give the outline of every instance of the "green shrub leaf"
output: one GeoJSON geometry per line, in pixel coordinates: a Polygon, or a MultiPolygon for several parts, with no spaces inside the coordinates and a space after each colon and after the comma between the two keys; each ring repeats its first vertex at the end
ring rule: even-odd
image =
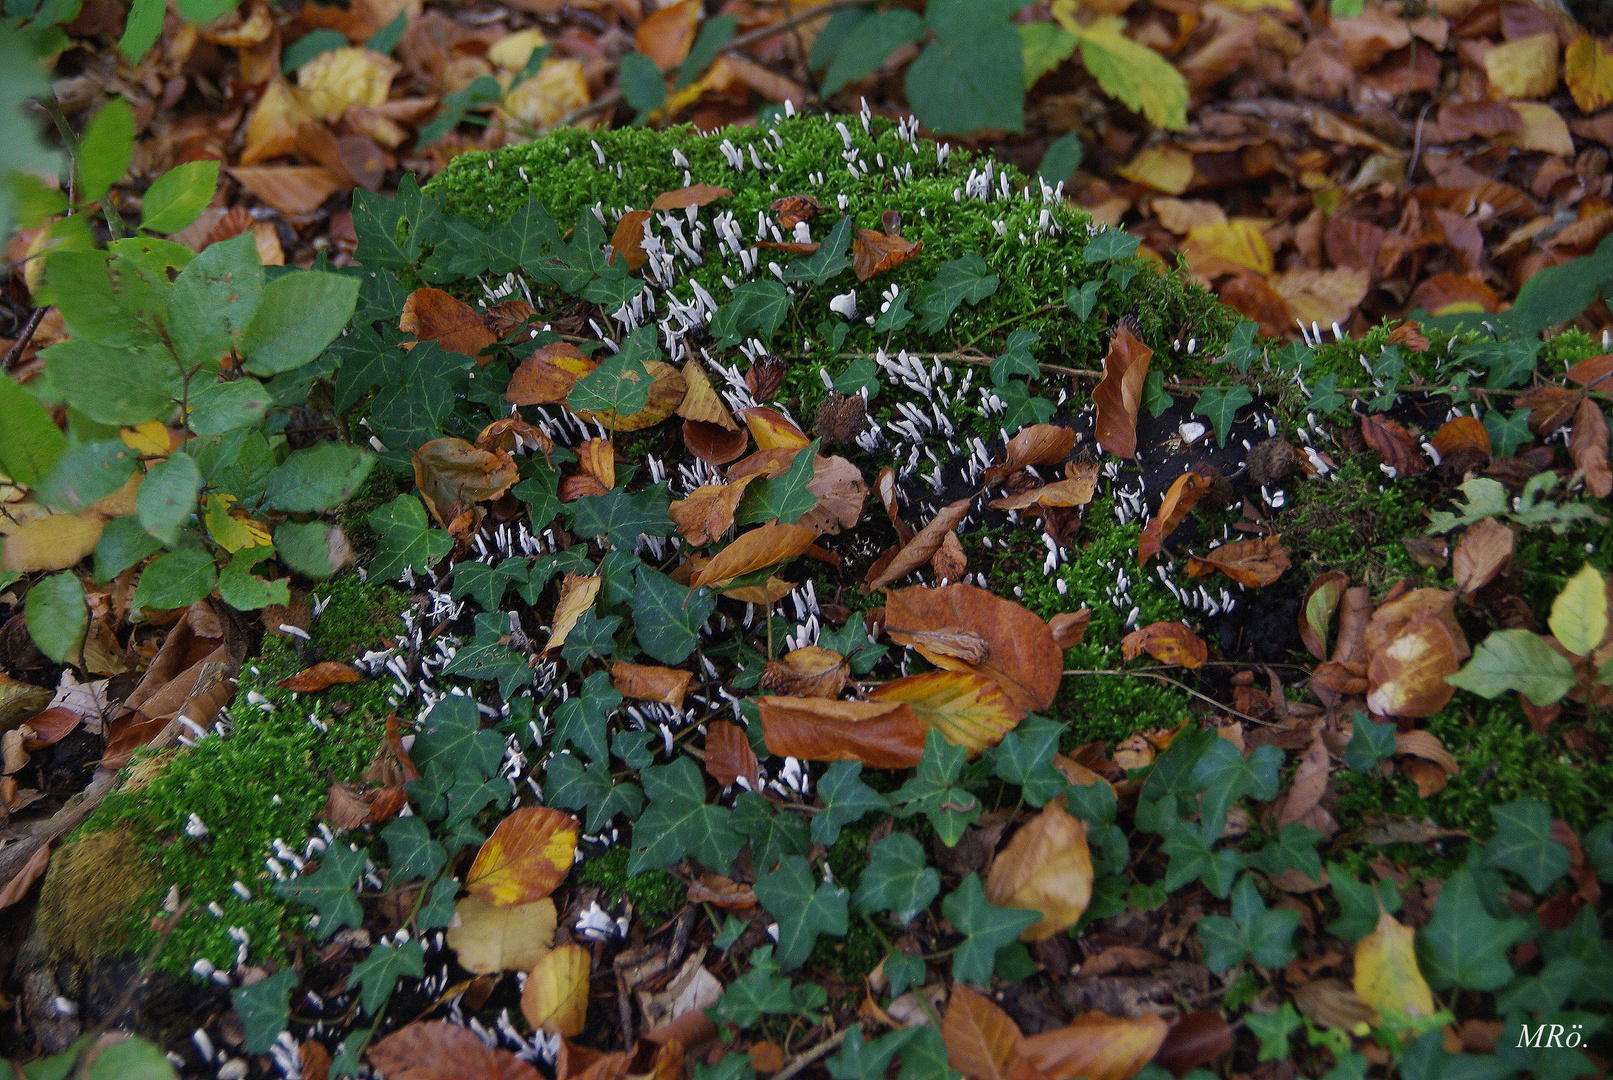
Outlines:
{"type": "Polygon", "coordinates": [[[1518,690],[1539,708],[1557,702],[1575,686],[1572,665],[1539,636],[1527,630],[1515,628],[1491,632],[1476,648],[1472,657],[1460,671],[1445,678],[1452,685],[1490,699],[1510,690],[1518,690]]]}
{"type": "Polygon", "coordinates": [[[356,305],[359,283],[357,278],[321,271],[290,271],[265,285],[257,311],[243,333],[241,345],[246,369],[255,375],[273,375],[295,369],[314,359],[334,340],[348,322],[356,305]]]}
{"type": "Polygon", "coordinates": [[[164,611],[186,607],[208,595],[217,583],[217,572],[212,556],[201,547],[182,547],[159,557],[146,566],[139,579],[132,602],[134,609],[164,611]]]}
{"type": "Polygon", "coordinates": [[[75,154],[78,176],[77,198],[82,205],[102,199],[114,184],[123,178],[132,163],[136,129],[133,109],[123,97],[115,97],[106,102],[89,122],[80,139],[75,154]]]}
{"type": "MultiPolygon", "coordinates": [[[[199,160],[178,165],[158,177],[143,196],[140,227],[151,232],[170,234],[180,231],[193,222],[210,203],[218,181],[219,163],[214,160],[199,160]]],[[[249,233],[241,234],[256,245],[249,233]]]]}
{"type": "Polygon", "coordinates": [[[177,545],[183,528],[193,515],[202,482],[200,471],[194,459],[182,451],[175,451],[149,469],[137,493],[137,512],[142,528],[169,547],[177,545]]]}
{"type": "Polygon", "coordinates": [[[328,441],[294,452],[267,476],[265,491],[265,504],[274,509],[295,513],[310,513],[330,509],[348,501],[369,474],[375,463],[375,456],[363,450],[328,441]]]}
{"type": "Polygon", "coordinates": [[[88,623],[88,612],[83,585],[72,571],[61,571],[42,578],[29,589],[25,601],[25,619],[29,634],[40,651],[52,660],[60,663],[80,645],[88,623]]]}
{"type": "MultiPolygon", "coordinates": [[[[836,48],[823,80],[820,93],[826,98],[836,94],[847,85],[879,69],[894,50],[901,45],[922,40],[925,34],[924,20],[917,14],[904,8],[890,8],[858,19],[836,48]]],[[[817,45],[815,41],[813,57],[817,57],[817,45]]]]}
{"type": "Polygon", "coordinates": [[[1141,112],[1151,124],[1171,130],[1185,130],[1189,90],[1185,79],[1164,57],[1150,47],[1126,37],[1121,31],[1118,19],[1102,19],[1077,31],[1083,62],[1103,90],[1133,110],[1141,112]]]}

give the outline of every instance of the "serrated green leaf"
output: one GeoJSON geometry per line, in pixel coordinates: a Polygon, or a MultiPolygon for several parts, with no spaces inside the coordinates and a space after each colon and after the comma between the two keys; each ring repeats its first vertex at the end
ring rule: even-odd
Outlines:
{"type": "Polygon", "coordinates": [[[81,205],[100,200],[128,171],[133,159],[136,125],[133,109],[123,97],[114,97],[98,110],[80,137],[75,153],[78,176],[77,195],[81,205]]]}
{"type": "Polygon", "coordinates": [[[783,858],[777,869],[760,875],[754,887],[758,899],[777,921],[779,928],[777,955],[780,968],[786,971],[795,969],[807,960],[820,933],[844,936],[848,929],[848,894],[845,888],[831,881],[815,881],[805,857],[790,855],[783,858]]]}
{"type": "Polygon", "coordinates": [[[792,283],[806,283],[810,286],[821,285],[852,265],[852,260],[847,253],[851,243],[853,223],[849,214],[839,219],[816,251],[783,267],[784,281],[792,283]]]}
{"type": "Polygon", "coordinates": [[[368,569],[369,575],[377,580],[390,581],[401,577],[406,568],[422,572],[448,553],[452,546],[452,539],[446,531],[431,528],[420,500],[414,493],[401,495],[369,514],[366,520],[380,538],[378,550],[368,569]]]}
{"type": "Polygon", "coordinates": [[[1276,797],[1279,787],[1279,772],[1283,759],[1282,750],[1270,745],[1258,746],[1247,756],[1227,740],[1216,738],[1203,748],[1192,769],[1191,782],[1193,789],[1205,793],[1201,818],[1202,830],[1207,840],[1213,842],[1223,829],[1227,809],[1238,799],[1248,796],[1260,801],[1268,801],[1276,797]]]}
{"type": "Polygon", "coordinates": [[[1124,36],[1117,20],[1108,19],[1076,29],[1083,62],[1103,90],[1133,110],[1141,112],[1148,121],[1158,127],[1178,131],[1185,130],[1189,90],[1185,79],[1167,60],[1152,48],[1124,36]]]}
{"type": "Polygon", "coordinates": [[[366,861],[366,852],[337,842],[328,848],[321,857],[319,869],[314,873],[274,884],[273,891],[282,898],[295,901],[315,910],[320,920],[312,932],[315,940],[324,940],[343,927],[356,928],[362,924],[363,912],[356,895],[355,886],[363,872],[366,861]]]}
{"type": "Polygon", "coordinates": [[[1432,918],[1418,934],[1418,954],[1421,968],[1430,985],[1436,990],[1456,986],[1466,989],[1489,991],[1498,989],[1512,980],[1515,975],[1506,955],[1509,947],[1529,934],[1529,924],[1518,917],[1502,920],[1492,917],[1484,907],[1475,875],[1468,866],[1462,866],[1447,878],[1436,902],[1432,918]]]}
{"type": "Polygon", "coordinates": [[[1214,388],[1203,391],[1193,410],[1194,414],[1207,417],[1211,422],[1216,433],[1218,444],[1224,446],[1238,410],[1251,404],[1254,400],[1252,394],[1243,386],[1235,385],[1226,389],[1214,388]]]}
{"type": "MultiPolygon", "coordinates": [[[[434,242],[441,223],[442,210],[436,200],[422,192],[412,173],[406,173],[399,184],[397,196],[390,198],[361,189],[354,192],[353,218],[357,244],[355,255],[358,262],[369,268],[399,271],[412,271],[424,247],[434,242]]],[[[515,237],[520,235],[519,223],[524,219],[519,213],[510,223],[515,237]]],[[[511,239],[511,229],[497,230],[507,239],[511,239]]],[[[502,269],[493,266],[495,272],[504,273],[515,267],[507,266],[502,269]]]]}
{"type": "Polygon", "coordinates": [[[247,327],[258,311],[264,287],[264,276],[251,232],[207,247],[191,261],[176,279],[168,297],[168,327],[175,349],[190,364],[212,365],[204,370],[213,370],[227,351],[240,347],[247,327]]]}
{"type": "Polygon", "coordinates": [[[374,947],[366,958],[354,966],[349,978],[360,985],[360,1006],[367,1015],[376,1016],[390,998],[399,977],[423,978],[424,974],[424,949],[419,939],[411,939],[399,944],[383,943],[374,947]]]}
{"type": "Polygon", "coordinates": [[[1490,814],[1497,827],[1496,833],[1484,848],[1489,865],[1519,873],[1537,895],[1543,895],[1553,883],[1568,872],[1570,864],[1569,850],[1551,835],[1552,811],[1545,803],[1536,799],[1526,798],[1490,808],[1490,814]]]}
{"type": "Polygon", "coordinates": [[[89,621],[83,585],[72,571],[61,571],[42,578],[29,588],[24,604],[25,620],[30,636],[40,652],[59,664],[81,644],[89,621]]]}
{"type": "Polygon", "coordinates": [[[815,786],[818,797],[826,805],[811,819],[811,842],[831,846],[839,839],[843,827],[860,820],[869,812],[888,808],[888,800],[859,779],[862,768],[861,762],[846,760],[831,763],[815,786]]]}
{"type": "Polygon", "coordinates": [[[902,8],[894,8],[872,13],[858,21],[838,44],[824,77],[820,92],[825,99],[833,95],[847,85],[879,69],[894,50],[901,45],[922,40],[925,33],[924,21],[916,13],[902,8]]]}
{"type": "Polygon", "coordinates": [[[137,610],[167,611],[186,607],[208,595],[216,585],[217,573],[212,556],[200,547],[182,547],[165,554],[149,563],[141,573],[131,604],[137,610]]]}
{"type": "Polygon", "coordinates": [[[231,991],[232,1004],[245,1030],[243,1046],[247,1053],[264,1054],[274,1045],[289,1023],[289,998],[299,981],[296,971],[290,968],[283,969],[250,985],[236,988],[231,991]]]}
{"type": "Polygon", "coordinates": [[[1198,878],[1214,896],[1226,898],[1246,861],[1240,852],[1232,848],[1214,850],[1201,831],[1189,823],[1176,818],[1167,829],[1161,851],[1171,858],[1164,881],[1166,891],[1174,891],[1198,878]]]}
{"type": "Polygon", "coordinates": [[[1517,690],[1539,708],[1559,700],[1575,687],[1576,682],[1571,664],[1536,634],[1520,628],[1492,631],[1474,651],[1473,655],[1460,671],[1444,678],[1452,685],[1490,699],[1510,690],[1517,690]]]}
{"type": "MultiPolygon", "coordinates": [[[[1021,37],[1024,72],[1024,86],[1027,91],[1043,76],[1073,55],[1078,43],[1076,37],[1054,22],[1031,22],[1020,24],[1017,29],[1021,37]]],[[[1056,178],[1065,180],[1074,167],[1056,178]]]]}
{"type": "Polygon", "coordinates": [[[1040,912],[994,906],[988,901],[978,874],[971,872],[955,891],[942,900],[942,912],[955,929],[967,936],[953,954],[952,976],[955,980],[990,987],[993,964],[998,951],[1017,941],[1021,931],[1043,918],[1040,912]]]}
{"type": "Polygon", "coordinates": [[[631,607],[636,638],[646,653],[663,664],[679,664],[688,658],[698,642],[699,628],[715,610],[717,595],[706,589],[690,589],[675,582],[668,576],[645,566],[639,569],[631,607]]]}
{"type": "Polygon", "coordinates": [[[173,358],[155,345],[123,346],[76,338],[48,346],[39,353],[53,385],[61,389],[69,405],[97,423],[130,427],[160,417],[173,407],[171,382],[175,373],[173,358]]]}
{"type": "Polygon", "coordinates": [[[871,846],[869,862],[862,872],[854,899],[855,905],[860,912],[869,913],[880,911],[890,912],[898,923],[905,925],[932,903],[941,888],[938,870],[928,865],[922,844],[914,837],[905,833],[893,832],[871,846]]]}
{"type": "Polygon", "coordinates": [[[94,566],[95,581],[103,583],[110,581],[129,567],[162,550],[163,544],[140,527],[137,516],[131,514],[118,517],[107,524],[97,544],[94,566]]]}

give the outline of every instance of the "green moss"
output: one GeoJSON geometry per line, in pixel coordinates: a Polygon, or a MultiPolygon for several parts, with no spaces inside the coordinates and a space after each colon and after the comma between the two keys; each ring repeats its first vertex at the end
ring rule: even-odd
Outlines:
{"type": "Polygon", "coordinates": [[[628,847],[617,845],[589,855],[577,873],[580,885],[599,888],[603,903],[614,904],[625,898],[631,901],[640,914],[652,924],[661,922],[681,910],[687,898],[687,889],[683,882],[660,870],[630,876],[627,871],[629,852],[628,847]]]}
{"type": "Polygon", "coordinates": [[[1547,339],[1543,344],[1539,358],[1539,368],[1546,377],[1555,377],[1582,360],[1604,353],[1600,340],[1578,329],[1571,328],[1547,339]]]}
{"type": "Polygon", "coordinates": [[[367,564],[374,552],[378,541],[367,520],[368,515],[380,506],[412,487],[411,479],[387,468],[374,468],[368,475],[350,500],[338,510],[338,520],[361,565],[367,564]]]}
{"type": "MultiPolygon", "coordinates": [[[[337,685],[318,695],[298,695],[276,686],[278,680],[307,666],[285,637],[267,637],[261,654],[242,672],[230,713],[234,723],[227,737],[208,737],[182,752],[137,756],[130,773],[150,773],[145,783],[127,784],[107,797],[77,835],[80,842],[94,844],[100,836],[122,835],[147,874],[127,876],[115,918],[108,919],[102,948],[144,947],[151,937],[149,922],[170,886],[192,902],[192,912],[172,934],[159,963],[166,971],[183,972],[199,957],[225,968],[234,963],[237,946],[228,933],[232,926],[247,931],[252,960],[277,954],[283,935],[303,925],[307,912],[284,904],[270,890],[273,882],[264,861],[277,837],[296,850],[315,829],[331,781],[357,782],[384,736],[388,682],[383,679],[337,685]],[[209,829],[205,836],[192,837],[185,830],[192,813],[209,829]],[[251,893],[249,901],[232,889],[237,880],[251,893]],[[208,904],[217,902],[222,915],[208,914],[208,904]],[[267,707],[249,702],[249,695],[259,695],[267,707]],[[317,713],[325,731],[308,722],[317,713]]],[[[407,598],[390,589],[365,585],[348,575],[320,588],[332,601],[313,629],[310,649],[326,659],[351,660],[366,649],[387,645],[407,598]]],[[[82,948],[82,935],[69,939],[82,948]]]]}
{"type": "Polygon", "coordinates": [[[1336,473],[1326,478],[1303,480],[1288,487],[1289,505],[1275,518],[1300,578],[1311,578],[1323,570],[1335,569],[1350,573],[1353,583],[1366,584],[1376,592],[1405,577],[1419,584],[1435,584],[1438,574],[1414,563],[1404,545],[1404,537],[1425,533],[1428,507],[1440,497],[1432,477],[1389,479],[1377,470],[1374,460],[1361,453],[1347,456],[1336,473]]]}

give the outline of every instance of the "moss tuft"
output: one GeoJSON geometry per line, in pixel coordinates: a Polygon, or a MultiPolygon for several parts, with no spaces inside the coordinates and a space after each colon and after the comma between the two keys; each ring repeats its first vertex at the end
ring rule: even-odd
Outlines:
{"type": "Polygon", "coordinates": [[[581,885],[599,888],[603,903],[615,904],[624,899],[630,900],[641,915],[652,923],[663,921],[681,910],[687,899],[687,889],[683,882],[659,869],[631,877],[627,872],[629,850],[623,846],[612,846],[587,858],[577,876],[581,885]]]}

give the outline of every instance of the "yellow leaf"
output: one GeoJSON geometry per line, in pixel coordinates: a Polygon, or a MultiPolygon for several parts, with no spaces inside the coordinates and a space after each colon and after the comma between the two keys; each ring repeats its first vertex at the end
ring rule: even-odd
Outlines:
{"type": "Polygon", "coordinates": [[[816,543],[817,535],[813,530],[797,525],[774,522],[746,532],[722,550],[691,579],[691,587],[699,588],[705,586],[721,587],[734,579],[794,558],[816,543]]]}
{"type": "Polygon", "coordinates": [[[1587,32],[1581,32],[1568,47],[1564,59],[1564,76],[1574,100],[1581,110],[1587,114],[1597,112],[1613,103],[1613,50],[1587,32]]]}
{"type": "Polygon", "coordinates": [[[1599,646],[1606,635],[1609,625],[1606,583],[1600,572],[1587,562],[1578,573],[1566,583],[1562,591],[1553,601],[1549,619],[1549,628],[1560,644],[1570,652],[1579,656],[1588,655],[1599,646]]]}
{"type": "Polygon", "coordinates": [[[211,538],[227,551],[232,553],[244,548],[270,545],[272,541],[268,527],[242,512],[230,509],[237,500],[234,496],[223,493],[212,493],[207,497],[204,515],[204,522],[211,538]]]}
{"type": "Polygon", "coordinates": [[[1189,232],[1181,253],[1196,273],[1214,273],[1217,262],[1231,263],[1268,276],[1274,267],[1273,253],[1257,222],[1248,218],[1234,218],[1223,224],[1212,223],[1196,226],[1189,232]]]}
{"type": "Polygon", "coordinates": [[[1546,31],[1494,46],[1484,55],[1484,64],[1492,96],[1508,100],[1539,98],[1551,93],[1557,85],[1559,72],[1558,57],[1559,44],[1555,32],[1546,31]]]}
{"type": "Polygon", "coordinates": [[[780,413],[764,406],[754,406],[743,411],[742,416],[754,439],[759,450],[785,449],[798,450],[810,445],[811,441],[800,428],[780,413]]]}
{"type": "Polygon", "coordinates": [[[487,49],[487,59],[501,69],[518,73],[524,68],[534,51],[548,43],[547,39],[540,29],[534,27],[507,35],[487,49]]]}
{"type": "Polygon", "coordinates": [[[466,896],[457,901],[454,919],[446,932],[446,943],[453,949],[460,964],[474,974],[488,974],[508,970],[530,971],[551,948],[557,923],[556,907],[550,897],[530,903],[510,906],[492,906],[476,896],[466,896]]]}
{"type": "Polygon", "coordinates": [[[1186,191],[1194,175],[1193,156],[1185,150],[1168,144],[1145,148],[1125,165],[1116,170],[1125,178],[1170,195],[1179,195],[1186,191]]]}
{"type": "Polygon", "coordinates": [[[3,557],[0,561],[0,570],[22,572],[67,569],[94,551],[107,520],[99,513],[88,511],[76,515],[52,514],[17,523],[17,509],[13,507],[8,515],[0,515],[0,535],[4,535],[3,557]]]}
{"type": "Polygon", "coordinates": [[[568,814],[546,807],[526,807],[515,811],[501,821],[479,851],[466,878],[466,889],[474,895],[495,906],[511,906],[529,903],[547,896],[560,884],[572,866],[578,832],[578,821],[568,814]]]}
{"type": "Polygon", "coordinates": [[[1086,834],[1086,823],[1072,816],[1056,803],[1051,803],[1018,830],[994,860],[985,884],[986,895],[993,904],[1042,913],[1043,919],[1021,932],[1022,941],[1040,941],[1066,930],[1080,919],[1090,900],[1094,874],[1086,834]]]}
{"type": "Polygon", "coordinates": [[[297,71],[302,101],[313,115],[328,121],[337,119],[349,105],[379,106],[387,101],[392,80],[399,70],[399,65],[389,57],[370,49],[347,47],[320,54],[297,71]]]}
{"type": "Polygon", "coordinates": [[[588,994],[588,980],[591,958],[588,949],[576,944],[568,944],[549,952],[540,959],[529,974],[521,999],[521,1011],[532,1027],[552,1031],[569,1038],[580,1034],[585,1025],[588,994]]]}
{"type": "Polygon", "coordinates": [[[1573,141],[1562,115],[1550,105],[1541,102],[1515,101],[1510,104],[1522,121],[1521,130],[1498,135],[1494,140],[1497,145],[1525,151],[1543,152],[1570,158],[1574,153],[1573,141]]]}
{"type": "Polygon", "coordinates": [[[1078,37],[1084,64],[1103,90],[1130,108],[1140,112],[1154,125],[1172,130],[1185,130],[1189,89],[1185,79],[1160,53],[1123,35],[1119,17],[1107,16],[1087,26],[1065,22],[1064,26],[1078,37]]]}
{"type": "Polygon", "coordinates": [[[868,694],[871,699],[882,702],[906,702],[925,726],[941,732],[951,743],[968,748],[971,757],[996,744],[1023,719],[1024,712],[995,681],[973,672],[943,670],[900,678],[881,685],[868,694]]]}
{"type": "Polygon", "coordinates": [[[173,442],[167,430],[161,421],[151,420],[133,427],[125,427],[120,430],[119,435],[122,442],[141,456],[166,456],[173,447],[173,442]]]}
{"type": "Polygon", "coordinates": [[[1433,1016],[1435,1007],[1430,988],[1422,976],[1416,960],[1413,928],[1402,925],[1384,910],[1375,930],[1359,941],[1355,955],[1354,988],[1358,997],[1380,1011],[1392,1011],[1415,1017],[1433,1016]]]}
{"type": "Polygon", "coordinates": [[[563,581],[549,640],[543,652],[548,652],[560,647],[583,612],[591,607],[601,587],[601,578],[597,576],[583,576],[568,572],[563,581]]]}
{"type": "Polygon", "coordinates": [[[535,128],[551,127],[569,113],[590,103],[586,79],[580,61],[568,58],[548,60],[537,73],[509,91],[502,104],[501,111],[535,128]]]}

